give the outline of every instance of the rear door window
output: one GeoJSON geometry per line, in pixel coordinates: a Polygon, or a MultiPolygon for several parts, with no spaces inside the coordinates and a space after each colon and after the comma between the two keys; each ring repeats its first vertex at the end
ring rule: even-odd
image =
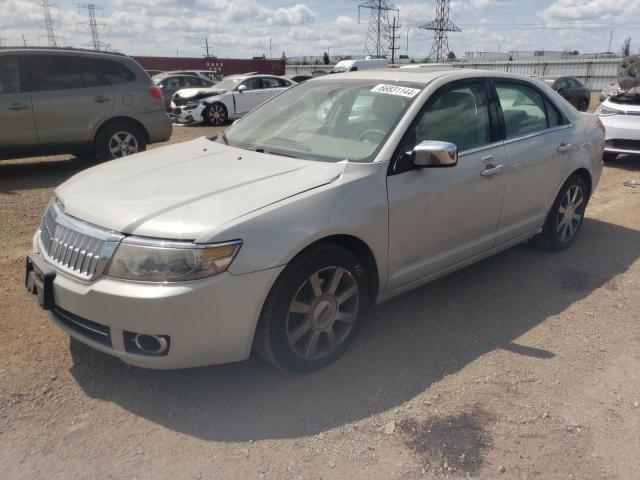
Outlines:
{"type": "Polygon", "coordinates": [[[20,67],[18,57],[2,56],[4,57],[0,57],[0,94],[13,93],[18,93],[22,91],[21,82],[20,67]]]}
{"type": "Polygon", "coordinates": [[[262,85],[261,78],[259,78],[254,77],[248,79],[241,83],[244,85],[247,87],[247,90],[255,90],[263,88],[262,85]]]}
{"type": "Polygon", "coordinates": [[[107,83],[112,85],[125,83],[133,81],[136,79],[135,74],[124,65],[114,60],[93,58],[92,61],[106,82],[107,83]]]}
{"type": "Polygon", "coordinates": [[[83,88],[83,76],[84,66],[81,58],[74,56],[52,55],[30,55],[28,58],[30,65],[30,82],[32,91],[51,91],[73,89],[83,88]]]}
{"type": "Polygon", "coordinates": [[[544,130],[549,126],[546,113],[545,100],[540,92],[523,84],[496,83],[495,87],[502,111],[504,119],[506,139],[510,139],[544,130]]]}

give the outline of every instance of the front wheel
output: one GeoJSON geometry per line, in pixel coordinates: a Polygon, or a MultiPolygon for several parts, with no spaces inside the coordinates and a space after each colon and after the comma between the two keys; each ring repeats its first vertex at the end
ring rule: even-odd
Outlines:
{"type": "Polygon", "coordinates": [[[580,102],[579,107],[579,111],[584,112],[586,112],[588,109],[588,100],[586,99],[582,99],[580,102]]]}
{"type": "Polygon", "coordinates": [[[226,107],[221,102],[216,102],[206,107],[203,113],[206,122],[212,125],[221,125],[228,120],[228,113],[226,107]]]}
{"type": "Polygon", "coordinates": [[[585,183],[581,176],[575,175],[569,178],[560,191],[548,215],[541,234],[540,238],[544,247],[549,250],[554,251],[560,251],[568,248],[575,239],[582,226],[586,207],[589,197],[589,193],[585,183]]]}
{"type": "Polygon", "coordinates": [[[282,273],[274,285],[264,305],[254,339],[255,350],[266,360],[283,369],[296,373],[308,372],[327,365],[336,359],[346,350],[353,339],[360,324],[363,312],[368,304],[368,282],[364,267],[359,260],[351,251],[336,245],[321,245],[304,252],[293,260],[282,273]]]}

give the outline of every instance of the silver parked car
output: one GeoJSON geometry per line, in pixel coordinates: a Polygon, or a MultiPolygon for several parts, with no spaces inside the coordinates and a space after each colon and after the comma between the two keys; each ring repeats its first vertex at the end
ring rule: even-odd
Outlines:
{"type": "Polygon", "coordinates": [[[247,359],[253,348],[271,363],[297,373],[319,368],[336,359],[350,345],[368,307],[533,237],[550,250],[562,250],[571,245],[580,231],[586,206],[601,176],[604,129],[596,116],[578,112],[546,85],[519,75],[471,70],[422,71],[370,70],[311,79],[286,91],[249,113],[216,139],[201,138],[97,167],[62,184],[46,210],[27,263],[27,288],[60,327],[79,340],[134,365],[153,368],[179,368],[247,359]]]}
{"type": "Polygon", "coordinates": [[[155,86],[146,72],[131,58],[120,54],[68,49],[24,48],[0,48],[0,158],[23,156],[32,154],[45,155],[63,153],[72,153],[78,155],[97,155],[103,158],[117,158],[145,150],[147,144],[169,140],[172,130],[171,122],[164,110],[162,92],[155,86]]]}

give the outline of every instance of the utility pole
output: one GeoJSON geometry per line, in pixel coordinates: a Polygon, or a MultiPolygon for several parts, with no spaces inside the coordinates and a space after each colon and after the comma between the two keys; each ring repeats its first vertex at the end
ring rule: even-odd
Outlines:
{"type": "Polygon", "coordinates": [[[614,32],[612,29],[610,32],[610,38],[609,45],[607,51],[607,53],[611,53],[611,49],[612,41],[614,33],[614,32]]]}
{"type": "Polygon", "coordinates": [[[358,23],[360,23],[360,13],[361,9],[367,9],[371,10],[371,15],[369,21],[368,29],[365,41],[365,50],[369,56],[384,57],[391,46],[392,37],[393,36],[389,12],[395,12],[399,20],[399,10],[388,0],[369,0],[358,6],[358,23]]]}
{"type": "Polygon", "coordinates": [[[23,42],[23,46],[26,47],[27,47],[27,44],[25,35],[22,35],[23,42]]]}
{"type": "Polygon", "coordinates": [[[270,52],[269,58],[273,58],[272,55],[272,38],[270,35],[269,40],[269,54],[270,52]]]}
{"type": "Polygon", "coordinates": [[[408,58],[409,56],[409,37],[410,25],[407,25],[406,30],[406,54],[408,58]]]}
{"type": "Polygon", "coordinates": [[[208,42],[208,37],[205,37],[205,45],[201,48],[205,49],[205,57],[208,58],[210,57],[210,54],[208,42]]]}
{"type": "Polygon", "coordinates": [[[393,17],[392,27],[391,34],[391,48],[390,46],[391,54],[391,64],[395,64],[395,53],[397,49],[398,51],[400,47],[396,45],[396,40],[400,38],[400,37],[396,35],[396,32],[400,27],[399,23],[397,26],[396,21],[396,17],[393,17]]]}
{"type": "Polygon", "coordinates": [[[103,16],[103,7],[95,4],[86,4],[78,6],[80,10],[86,10],[88,17],[88,21],[82,22],[76,24],[76,29],[79,27],[87,27],[91,35],[91,41],[84,45],[92,47],[95,51],[106,50],[109,48],[109,44],[102,42],[99,37],[99,31],[106,31],[110,29],[109,25],[103,22],[98,22],[96,18],[96,11],[100,12],[103,16]]]}
{"type": "Polygon", "coordinates": [[[43,20],[41,23],[46,32],[47,33],[43,36],[47,38],[48,45],[51,47],[57,48],[57,43],[54,26],[58,21],[53,19],[51,12],[51,8],[57,8],[57,5],[49,3],[49,0],[37,0],[36,2],[42,9],[43,16],[43,20]]]}
{"type": "Polygon", "coordinates": [[[437,0],[436,9],[436,18],[432,21],[418,28],[422,29],[434,31],[434,39],[430,55],[430,58],[434,61],[442,61],[444,55],[449,52],[447,32],[459,32],[462,30],[454,24],[449,18],[450,10],[450,0],[437,0]]]}

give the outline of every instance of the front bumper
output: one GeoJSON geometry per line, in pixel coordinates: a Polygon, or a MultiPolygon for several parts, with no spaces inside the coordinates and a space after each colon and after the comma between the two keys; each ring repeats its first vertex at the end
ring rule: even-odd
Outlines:
{"type": "Polygon", "coordinates": [[[640,116],[636,115],[612,115],[610,116],[601,116],[600,118],[605,128],[605,151],[615,153],[625,153],[636,154],[640,153],[640,116]]]}
{"type": "Polygon", "coordinates": [[[50,312],[51,319],[70,335],[93,348],[118,357],[128,364],[147,368],[168,369],[192,367],[245,360],[250,354],[255,329],[263,304],[270,289],[283,267],[279,267],[243,275],[222,274],[202,280],[180,284],[150,284],[118,280],[104,277],[92,283],[81,282],[60,272],[55,277],[53,291],[55,308],[50,312]],[[167,336],[170,340],[170,348],[164,357],[131,352],[126,346],[128,332],[167,336]],[[108,339],[97,336],[96,331],[108,332],[108,339]]]}
{"type": "Polygon", "coordinates": [[[171,113],[172,117],[176,122],[186,124],[196,124],[204,122],[204,116],[203,114],[206,107],[205,105],[199,104],[195,107],[181,106],[176,106],[173,102],[171,105],[171,113]]]}

